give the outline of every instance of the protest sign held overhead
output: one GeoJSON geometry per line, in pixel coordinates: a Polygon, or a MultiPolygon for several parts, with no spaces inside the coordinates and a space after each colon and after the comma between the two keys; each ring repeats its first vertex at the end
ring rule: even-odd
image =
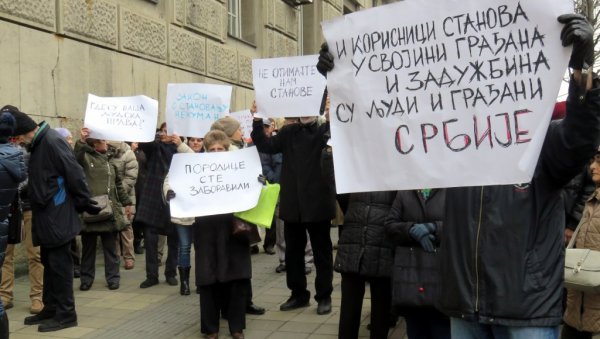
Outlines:
{"type": "Polygon", "coordinates": [[[244,111],[232,112],[231,111],[230,116],[236,119],[240,123],[243,134],[243,138],[247,140],[251,138],[252,126],[253,120],[254,118],[250,110],[242,110],[244,111]]]}
{"type": "Polygon", "coordinates": [[[531,180],[546,132],[551,113],[571,49],[563,48],[560,39],[561,26],[556,19],[559,15],[573,11],[571,0],[542,1],[478,0],[444,1],[413,0],[398,2],[323,22],[323,31],[336,64],[327,79],[331,102],[332,141],[338,193],[463,186],[524,183],[531,180]]]}
{"type": "Polygon", "coordinates": [[[84,126],[90,129],[90,137],[98,139],[121,141],[149,142],[154,140],[158,116],[158,101],[143,95],[128,97],[99,97],[89,93],[84,121],[84,126]]]}
{"type": "Polygon", "coordinates": [[[170,202],[171,215],[175,217],[190,217],[211,215],[243,211],[256,207],[263,185],[257,180],[262,171],[260,160],[256,147],[250,147],[239,150],[228,152],[200,153],[178,153],[173,156],[169,172],[169,185],[176,195],[170,202]]]}
{"type": "Polygon", "coordinates": [[[313,116],[319,115],[319,110],[327,80],[317,71],[316,66],[318,55],[305,56],[264,59],[256,59],[252,60],[253,74],[253,84],[255,89],[257,108],[265,117],[290,117],[313,116]]]}
{"type": "Polygon", "coordinates": [[[167,88],[166,115],[167,127],[169,134],[177,134],[181,136],[192,137],[203,137],[210,130],[210,126],[217,120],[229,113],[232,89],[232,86],[196,83],[180,83],[178,84],[168,84],[167,88]]]}

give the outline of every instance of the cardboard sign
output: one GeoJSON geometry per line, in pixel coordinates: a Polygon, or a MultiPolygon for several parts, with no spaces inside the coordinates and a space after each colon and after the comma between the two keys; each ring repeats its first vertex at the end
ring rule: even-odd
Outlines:
{"type": "Polygon", "coordinates": [[[167,90],[166,117],[168,133],[173,134],[175,133],[181,136],[203,138],[206,133],[210,130],[210,126],[217,120],[229,113],[232,89],[232,86],[195,83],[182,83],[180,84],[168,84],[167,90]]]}
{"type": "Polygon", "coordinates": [[[171,215],[175,217],[193,217],[229,213],[248,210],[256,206],[263,185],[257,180],[262,171],[260,160],[256,147],[250,147],[244,149],[228,152],[200,153],[178,153],[173,156],[169,172],[169,185],[176,195],[170,202],[171,215]]]}
{"type": "Polygon", "coordinates": [[[158,116],[158,101],[143,95],[128,97],[99,97],[89,93],[84,121],[84,126],[90,129],[90,138],[119,141],[149,142],[154,140],[158,116]]]}
{"type": "Polygon", "coordinates": [[[326,79],[317,71],[316,66],[318,55],[310,55],[308,56],[264,59],[254,59],[252,63],[253,71],[253,84],[255,89],[257,109],[266,117],[290,117],[313,116],[319,115],[319,111],[326,83],[326,79]]]}
{"type": "Polygon", "coordinates": [[[530,181],[534,172],[559,87],[571,50],[562,47],[560,37],[562,26],[556,19],[559,15],[573,11],[571,0],[542,1],[478,0],[409,0],[362,11],[322,23],[323,31],[335,61],[334,69],[328,74],[328,88],[331,98],[332,141],[338,193],[521,183],[530,181]]]}

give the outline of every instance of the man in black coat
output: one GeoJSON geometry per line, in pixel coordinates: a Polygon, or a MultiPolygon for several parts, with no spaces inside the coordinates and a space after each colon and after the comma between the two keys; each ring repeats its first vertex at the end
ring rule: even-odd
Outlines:
{"type": "Polygon", "coordinates": [[[39,245],[44,272],[43,298],[44,308],[39,314],[25,318],[25,325],[39,324],[38,331],[47,332],[77,326],[77,317],[75,309],[73,290],[73,261],[70,249],[71,240],[80,232],[82,226],[78,214],[84,211],[95,215],[101,210],[91,198],[82,168],[78,164],[70,147],[63,137],[45,122],[38,125],[27,115],[13,106],[5,106],[0,111],[9,112],[14,116],[17,124],[14,134],[20,137],[24,143],[29,144],[31,153],[28,171],[29,179],[29,194],[32,212],[32,236],[34,245],[39,245]]]}
{"type": "Polygon", "coordinates": [[[308,232],[314,253],[316,272],[315,288],[316,292],[315,299],[318,303],[317,314],[328,314],[331,310],[331,300],[333,273],[333,265],[332,244],[330,234],[330,221],[335,215],[335,205],[334,196],[326,182],[320,164],[322,150],[326,146],[329,123],[318,125],[315,117],[302,118],[300,123],[286,126],[276,135],[269,138],[265,135],[262,119],[255,119],[253,123],[252,139],[260,152],[272,154],[282,153],[281,187],[279,216],[285,223],[284,235],[286,243],[286,278],[288,287],[292,292],[292,296],[279,308],[283,311],[304,307],[309,304],[310,293],[307,289],[307,282],[304,270],[304,255],[308,232]]]}

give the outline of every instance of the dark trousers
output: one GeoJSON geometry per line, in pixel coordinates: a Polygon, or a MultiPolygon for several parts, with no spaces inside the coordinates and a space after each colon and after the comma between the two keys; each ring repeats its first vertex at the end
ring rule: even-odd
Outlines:
{"type": "MultiPolygon", "coordinates": [[[[158,268],[158,233],[156,227],[145,226],[144,231],[145,254],[146,260],[146,274],[148,279],[158,279],[159,275],[158,268]]],[[[178,238],[176,232],[171,232],[167,236],[167,243],[168,249],[167,258],[165,264],[165,277],[175,277],[178,257],[178,238]]]]}
{"type": "Polygon", "coordinates": [[[219,320],[221,311],[225,308],[224,303],[227,303],[225,313],[227,317],[230,332],[242,332],[245,328],[245,314],[247,299],[246,293],[247,289],[247,282],[244,280],[236,280],[226,283],[217,283],[199,287],[200,297],[201,332],[207,334],[219,332],[219,320]]]}
{"type": "Polygon", "coordinates": [[[416,309],[403,310],[405,321],[406,323],[407,335],[409,339],[451,339],[451,330],[449,318],[440,312],[433,308],[414,308],[416,309]]]}
{"type": "Polygon", "coordinates": [[[316,272],[315,287],[316,291],[315,300],[318,302],[325,299],[330,298],[333,289],[332,285],[333,275],[333,264],[332,243],[330,235],[330,221],[323,222],[303,223],[296,223],[286,222],[285,226],[284,235],[286,246],[285,257],[287,286],[292,292],[292,297],[303,299],[309,299],[310,293],[307,289],[307,279],[304,271],[305,263],[304,258],[307,239],[306,231],[308,231],[313,251],[316,272]]]}
{"type": "Polygon", "coordinates": [[[85,283],[92,284],[95,278],[97,238],[100,237],[101,239],[104,257],[105,278],[108,283],[119,283],[120,279],[119,266],[119,257],[117,254],[116,244],[117,238],[117,232],[81,232],[82,249],[81,272],[80,283],[85,283]]]}
{"type": "Polygon", "coordinates": [[[370,339],[387,338],[389,327],[389,323],[391,307],[391,285],[390,278],[371,278],[351,273],[342,273],[341,290],[341,302],[339,326],[339,338],[351,339],[358,338],[359,328],[361,321],[361,315],[366,283],[370,285],[371,298],[370,339]]]}
{"type": "Polygon", "coordinates": [[[79,245],[78,244],[76,238],[73,238],[70,243],[70,249],[73,260],[74,271],[75,270],[80,270],[81,261],[81,257],[79,245]]]}
{"type": "Polygon", "coordinates": [[[274,248],[274,247],[276,243],[276,221],[277,215],[275,214],[272,222],[271,227],[265,230],[265,236],[263,244],[264,249],[265,248],[274,248]]]}
{"type": "Polygon", "coordinates": [[[593,335],[594,334],[590,332],[580,331],[566,324],[563,324],[562,332],[561,335],[561,339],[592,339],[593,335]]]}
{"type": "Polygon", "coordinates": [[[40,248],[41,261],[44,267],[43,280],[44,278],[43,291],[43,300],[44,306],[43,313],[54,314],[54,319],[60,322],[66,322],[76,320],[77,316],[75,311],[75,307],[73,289],[73,259],[70,251],[71,246],[70,242],[67,242],[61,246],[49,248],[42,246],[40,248]]]}
{"type": "Polygon", "coordinates": [[[140,245],[143,238],[143,230],[144,226],[142,223],[138,222],[134,219],[132,223],[132,227],[134,236],[134,246],[137,247],[140,245]]]}

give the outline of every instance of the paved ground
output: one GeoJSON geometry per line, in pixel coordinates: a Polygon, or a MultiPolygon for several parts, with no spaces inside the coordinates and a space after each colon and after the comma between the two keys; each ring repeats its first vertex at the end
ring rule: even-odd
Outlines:
{"type": "MultiPolygon", "coordinates": [[[[23,318],[29,315],[28,280],[25,275],[16,279],[14,307],[9,312],[11,339],[58,338],[124,338],[128,339],[177,338],[202,338],[199,323],[199,299],[197,295],[180,296],[178,287],[169,286],[162,279],[160,285],[141,290],[138,285],[145,279],[143,254],[137,258],[135,269],[129,271],[121,270],[121,286],[119,290],[109,291],[103,278],[102,256],[98,256],[97,278],[91,290],[85,292],[79,291],[79,279],[75,280],[75,291],[76,307],[79,319],[79,327],[44,334],[37,332],[37,326],[23,326],[23,318]]],[[[266,308],[268,312],[261,316],[247,316],[246,338],[293,339],[309,338],[314,339],[329,339],[337,338],[340,298],[340,274],[334,274],[333,310],[331,314],[322,316],[316,314],[316,304],[313,300],[308,308],[287,312],[279,312],[279,306],[289,295],[285,282],[285,275],[275,273],[274,269],[278,263],[277,256],[262,253],[252,256],[254,299],[255,303],[266,308]]],[[[360,329],[360,338],[368,338],[369,333],[365,326],[368,324],[370,300],[367,294],[363,308],[363,318],[360,329]]],[[[390,338],[404,338],[404,325],[401,321],[398,326],[390,332],[390,338]]],[[[222,337],[227,338],[228,331],[226,322],[221,321],[222,337]]],[[[337,237],[337,229],[332,229],[332,236],[337,237]]],[[[309,282],[314,282],[314,272],[309,277],[309,282]]]]}

